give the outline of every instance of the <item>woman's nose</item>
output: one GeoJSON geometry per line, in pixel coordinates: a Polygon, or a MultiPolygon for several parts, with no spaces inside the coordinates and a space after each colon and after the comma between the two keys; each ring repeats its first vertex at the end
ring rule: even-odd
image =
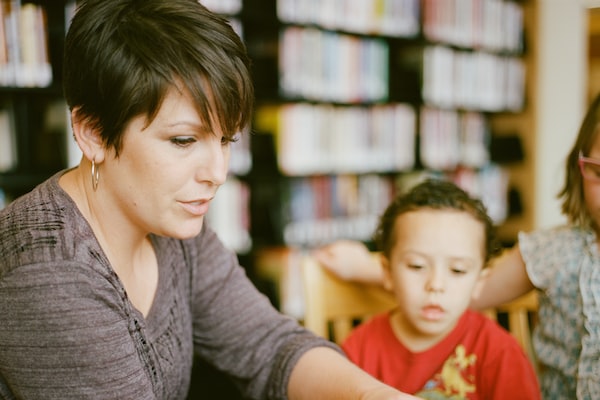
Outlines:
{"type": "Polygon", "coordinates": [[[202,165],[198,170],[197,175],[197,179],[200,181],[208,181],[215,185],[219,186],[224,183],[228,175],[229,159],[229,145],[223,145],[220,139],[215,138],[215,140],[211,140],[201,161],[202,165]]]}

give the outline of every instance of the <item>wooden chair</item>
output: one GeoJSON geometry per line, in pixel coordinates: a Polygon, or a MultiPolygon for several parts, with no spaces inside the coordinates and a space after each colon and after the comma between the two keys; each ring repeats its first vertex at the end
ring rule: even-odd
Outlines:
{"type": "MultiPolygon", "coordinates": [[[[363,321],[373,315],[391,309],[395,306],[395,300],[392,294],[379,286],[362,284],[355,282],[344,281],[336,277],[324,268],[310,255],[306,255],[301,262],[302,273],[303,277],[305,305],[304,310],[304,325],[310,330],[339,344],[345,339],[357,322],[363,321]]],[[[491,310],[487,310],[483,313],[496,321],[501,314],[505,313],[509,332],[514,336],[532,361],[536,365],[535,357],[531,344],[531,323],[535,321],[538,304],[536,292],[532,291],[520,298],[491,310]]],[[[377,257],[376,252],[372,256],[377,257]]]]}
{"type": "Polygon", "coordinates": [[[304,310],[304,325],[310,330],[339,344],[343,341],[353,328],[356,322],[361,321],[377,313],[392,309],[396,303],[392,294],[379,286],[362,284],[354,282],[344,281],[336,277],[324,268],[310,255],[305,255],[301,263],[302,275],[303,276],[305,305],[304,310]]]}
{"type": "Polygon", "coordinates": [[[532,328],[536,322],[538,306],[537,292],[534,290],[517,299],[499,306],[493,309],[485,310],[483,313],[489,317],[498,321],[500,315],[505,314],[509,331],[517,340],[535,366],[537,363],[531,340],[532,334],[532,328]]]}

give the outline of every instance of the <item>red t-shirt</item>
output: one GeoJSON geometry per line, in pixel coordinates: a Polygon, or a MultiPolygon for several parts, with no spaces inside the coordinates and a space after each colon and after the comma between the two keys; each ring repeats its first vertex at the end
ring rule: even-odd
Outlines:
{"type": "Polygon", "coordinates": [[[428,399],[537,399],[541,398],[539,385],[532,365],[517,341],[504,329],[495,322],[476,312],[467,310],[460,319],[457,325],[448,336],[428,350],[416,353],[410,351],[395,337],[390,324],[389,313],[379,315],[357,327],[341,346],[353,362],[378,379],[404,392],[428,399]]]}

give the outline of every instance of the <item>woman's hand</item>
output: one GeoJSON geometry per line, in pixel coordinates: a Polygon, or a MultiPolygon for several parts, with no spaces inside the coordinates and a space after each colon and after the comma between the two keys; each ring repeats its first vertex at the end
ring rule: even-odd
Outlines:
{"type": "Polygon", "coordinates": [[[412,400],[417,398],[399,391],[379,381],[351,362],[340,353],[330,348],[322,347],[315,347],[303,354],[292,371],[288,388],[289,400],[335,399],[344,400],[412,400]]]}

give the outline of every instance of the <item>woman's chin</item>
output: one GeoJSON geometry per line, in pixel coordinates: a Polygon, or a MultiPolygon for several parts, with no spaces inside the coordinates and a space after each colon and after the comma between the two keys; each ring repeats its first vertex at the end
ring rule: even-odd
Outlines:
{"type": "Polygon", "coordinates": [[[203,224],[203,218],[202,220],[188,223],[175,227],[171,230],[165,233],[165,237],[166,236],[176,239],[183,240],[189,239],[197,236],[201,232],[203,224]]]}

